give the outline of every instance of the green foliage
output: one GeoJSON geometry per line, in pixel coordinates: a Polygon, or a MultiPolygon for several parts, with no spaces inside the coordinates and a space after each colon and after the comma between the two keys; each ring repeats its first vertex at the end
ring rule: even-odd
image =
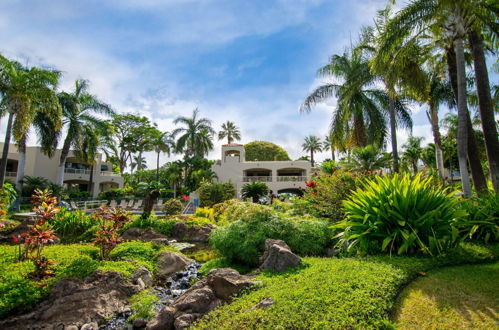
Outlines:
{"type": "Polygon", "coordinates": [[[70,199],[81,199],[90,197],[90,193],[87,191],[82,191],[74,189],[70,190],[68,190],[65,192],[65,196],[70,199]]]}
{"type": "Polygon", "coordinates": [[[89,230],[97,224],[97,220],[93,216],[89,215],[82,211],[78,210],[70,211],[66,209],[62,209],[54,218],[49,221],[62,243],[75,243],[81,241],[86,241],[93,238],[93,236],[85,235],[89,230]]]}
{"type": "Polygon", "coordinates": [[[182,203],[182,202],[177,199],[170,199],[163,203],[163,211],[167,216],[172,215],[176,215],[181,214],[182,211],[184,207],[182,203]]]}
{"type": "Polygon", "coordinates": [[[208,274],[210,270],[220,268],[231,268],[236,270],[241,274],[245,274],[250,272],[251,268],[246,266],[237,264],[231,263],[225,258],[218,258],[207,261],[203,264],[199,270],[199,271],[204,277],[208,274]]]}
{"type": "Polygon", "coordinates": [[[3,186],[0,190],[0,198],[1,208],[5,210],[7,210],[12,203],[14,202],[17,197],[17,192],[14,187],[11,183],[5,182],[3,186]]]}
{"type": "Polygon", "coordinates": [[[365,147],[357,147],[353,149],[351,156],[341,160],[342,167],[350,170],[362,172],[373,171],[377,170],[384,167],[388,167],[390,162],[391,154],[383,154],[379,149],[372,145],[369,145],[365,147]]]}
{"type": "Polygon", "coordinates": [[[148,218],[143,218],[137,215],[132,221],[126,224],[122,231],[124,231],[130,228],[138,228],[142,229],[151,228],[155,231],[162,234],[167,236],[171,236],[173,227],[176,222],[174,219],[169,219],[159,218],[152,216],[148,218]]]}
{"type": "Polygon", "coordinates": [[[339,168],[339,166],[336,161],[324,161],[320,166],[320,170],[322,173],[331,175],[335,173],[339,168]]]}
{"type": "Polygon", "coordinates": [[[364,179],[366,175],[348,172],[343,170],[337,170],[331,175],[318,175],[309,182],[308,187],[305,191],[303,198],[309,205],[303,205],[311,215],[328,218],[334,221],[340,221],[345,217],[345,213],[343,205],[343,201],[357,188],[360,182],[364,179]]]}
{"type": "MultiPolygon", "coordinates": [[[[394,302],[401,288],[420,273],[443,266],[492,261],[497,258],[497,251],[490,251],[483,247],[467,246],[466,250],[483,249],[476,258],[477,253],[470,252],[457,259],[450,259],[445,256],[434,258],[372,256],[365,258],[303,258],[304,267],[293,269],[284,273],[276,273],[264,272],[256,277],[263,285],[236,298],[232,303],[221,306],[198,321],[192,328],[197,329],[348,329],[385,329],[390,327],[389,319],[394,302]],[[272,298],[275,304],[267,308],[251,308],[265,298],[272,298]]],[[[215,264],[219,259],[210,262],[215,264]]],[[[220,262],[221,267],[227,265],[220,262]]]]}
{"type": "Polygon", "coordinates": [[[224,214],[227,209],[232,205],[241,202],[237,199],[229,199],[229,200],[213,205],[213,209],[217,222],[221,220],[221,218],[224,214]]]}
{"type": "Polygon", "coordinates": [[[266,183],[262,182],[251,182],[253,183],[248,183],[243,186],[242,189],[242,197],[246,199],[247,198],[251,198],[254,203],[258,203],[259,202],[261,198],[265,197],[269,193],[269,189],[266,183]]]}
{"type": "Polygon", "coordinates": [[[132,309],[134,313],[127,321],[132,321],[137,318],[141,318],[147,320],[149,320],[153,318],[155,314],[154,306],[158,303],[159,298],[155,294],[154,295],[150,289],[146,289],[132,296],[129,301],[132,309]]]}
{"type": "Polygon", "coordinates": [[[245,155],[246,161],[284,161],[291,160],[289,156],[285,150],[279,146],[275,144],[269,142],[261,141],[255,141],[249,143],[244,146],[245,150],[245,155]]]}
{"type": "Polygon", "coordinates": [[[273,210],[269,207],[257,204],[251,204],[244,210],[238,210],[237,217],[233,217],[233,222],[224,227],[220,227],[213,231],[210,237],[210,242],[217,251],[230,262],[251,266],[256,266],[264,248],[266,238],[280,239],[285,241],[295,253],[306,255],[322,255],[331,242],[331,232],[327,223],[314,219],[291,217],[273,210]]]}
{"type": "Polygon", "coordinates": [[[116,260],[133,259],[145,261],[149,262],[153,262],[157,259],[158,252],[161,248],[160,245],[149,242],[131,241],[133,242],[124,242],[120,244],[115,248],[111,251],[110,256],[112,260],[116,260]]]}
{"type": "Polygon", "coordinates": [[[499,241],[499,195],[492,192],[484,196],[470,198],[464,201],[463,206],[469,216],[458,219],[455,225],[459,230],[461,235],[466,239],[470,239],[487,242],[495,242],[499,241]]]}
{"type": "Polygon", "coordinates": [[[208,219],[211,223],[214,223],[215,221],[215,212],[213,208],[205,207],[199,207],[201,208],[197,208],[194,215],[197,217],[204,218],[208,219]]]}
{"type": "Polygon", "coordinates": [[[133,196],[133,188],[131,187],[127,187],[123,188],[115,188],[100,192],[97,197],[99,199],[103,199],[108,200],[126,197],[129,196],[133,196]]]}
{"type": "Polygon", "coordinates": [[[431,179],[423,179],[420,173],[413,178],[409,175],[395,175],[390,177],[377,177],[373,180],[369,180],[360,188],[355,191],[348,200],[344,202],[347,218],[335,226],[342,231],[340,242],[345,244],[350,248],[358,245],[363,252],[374,252],[370,249],[400,254],[411,253],[420,253],[434,255],[439,254],[456,244],[459,232],[451,224],[465,214],[460,207],[460,202],[445,190],[432,184],[431,179]]]}
{"type": "Polygon", "coordinates": [[[84,278],[91,275],[98,267],[98,262],[89,256],[86,255],[82,255],[78,257],[67,266],[65,267],[61,277],[76,278],[84,278]]]}
{"type": "Polygon", "coordinates": [[[213,183],[207,182],[202,184],[197,191],[199,195],[200,205],[204,207],[211,207],[214,205],[234,198],[236,193],[234,185],[230,182],[220,183],[213,183]]]}

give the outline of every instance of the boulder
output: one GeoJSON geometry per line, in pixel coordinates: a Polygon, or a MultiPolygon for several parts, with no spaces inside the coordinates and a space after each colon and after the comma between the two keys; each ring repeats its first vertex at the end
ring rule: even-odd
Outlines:
{"type": "Polygon", "coordinates": [[[169,277],[169,276],[182,270],[188,265],[196,261],[174,252],[164,251],[158,256],[157,267],[157,276],[161,279],[165,279],[169,277]]]}
{"type": "Polygon", "coordinates": [[[250,308],[250,310],[253,310],[259,308],[267,308],[273,305],[274,305],[275,302],[274,302],[273,298],[265,298],[255,305],[250,308]]]}
{"type": "Polygon", "coordinates": [[[150,241],[168,245],[170,240],[164,235],[160,234],[156,232],[151,228],[142,229],[138,228],[128,228],[122,235],[122,239],[130,241],[135,240],[147,242],[151,242],[150,241]]]}
{"type": "Polygon", "coordinates": [[[284,241],[271,239],[267,239],[265,242],[266,249],[261,259],[262,263],[260,267],[261,270],[267,269],[268,270],[278,272],[282,272],[290,268],[300,265],[301,259],[291,251],[289,247],[284,241]]]}
{"type": "Polygon", "coordinates": [[[137,269],[137,270],[132,276],[132,283],[137,284],[140,280],[147,287],[148,287],[152,286],[153,282],[153,276],[151,272],[146,268],[145,267],[141,267],[137,269]]]}
{"type": "Polygon", "coordinates": [[[131,296],[139,291],[139,287],[130,283],[120,274],[116,272],[108,272],[96,271],[93,275],[85,279],[73,279],[65,278],[54,284],[48,298],[27,314],[10,317],[0,322],[0,329],[31,329],[35,328],[50,329],[68,326],[76,326],[88,329],[98,329],[98,324],[102,324],[116,313],[128,310],[128,301],[131,296]]]}
{"type": "Polygon", "coordinates": [[[11,231],[8,234],[9,237],[21,235],[23,233],[27,232],[35,223],[35,217],[30,217],[28,218],[27,218],[21,223],[11,231]]]}
{"type": "Polygon", "coordinates": [[[209,236],[211,232],[215,227],[214,225],[208,224],[201,226],[188,226],[185,222],[179,221],[173,226],[172,231],[172,237],[178,241],[199,242],[208,242],[209,236]]]}
{"type": "Polygon", "coordinates": [[[231,296],[240,290],[257,283],[253,279],[247,276],[240,275],[236,270],[226,268],[211,270],[206,277],[197,282],[176,300],[172,305],[161,310],[152,321],[148,323],[147,329],[152,330],[185,329],[191,326],[193,322],[224,303],[230,302],[231,296]]]}

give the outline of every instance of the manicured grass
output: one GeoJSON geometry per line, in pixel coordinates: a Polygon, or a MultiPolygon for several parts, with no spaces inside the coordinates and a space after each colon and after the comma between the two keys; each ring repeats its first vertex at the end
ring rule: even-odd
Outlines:
{"type": "Polygon", "coordinates": [[[379,256],[363,258],[303,258],[305,266],[282,274],[262,273],[256,277],[262,282],[262,287],[248,292],[235,299],[233,303],[221,307],[200,320],[194,327],[200,329],[310,329],[381,328],[392,327],[389,316],[400,288],[409,281],[417,277],[419,272],[425,272],[431,269],[447,265],[492,261],[497,257],[497,250],[467,244],[446,256],[437,258],[399,257],[379,256]],[[253,305],[270,296],[276,304],[265,309],[252,309],[253,305]]]}
{"type": "Polygon", "coordinates": [[[397,327],[403,329],[426,329],[430,328],[447,329],[491,329],[499,327],[499,263],[494,264],[462,266],[443,268],[429,272],[426,277],[419,278],[402,291],[395,306],[393,320],[397,327]]]}

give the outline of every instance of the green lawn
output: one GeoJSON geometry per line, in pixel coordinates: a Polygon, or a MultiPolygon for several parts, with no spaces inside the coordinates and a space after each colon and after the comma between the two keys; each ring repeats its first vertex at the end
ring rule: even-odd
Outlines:
{"type": "Polygon", "coordinates": [[[400,329],[488,329],[499,328],[499,263],[494,264],[462,266],[445,268],[432,271],[423,277],[410,284],[401,294],[395,306],[393,321],[400,329]]]}
{"type": "Polygon", "coordinates": [[[367,328],[385,328],[393,326],[389,318],[399,291],[402,286],[416,277],[421,272],[447,265],[489,261],[497,257],[497,253],[484,247],[465,245],[463,249],[444,257],[434,258],[399,257],[380,256],[364,258],[304,258],[304,267],[282,274],[263,273],[257,277],[262,283],[262,287],[248,292],[235,299],[233,303],[223,306],[209,314],[198,322],[194,328],[203,329],[324,329],[367,328]],[[265,309],[252,309],[253,305],[270,296],[276,304],[265,309]]]}

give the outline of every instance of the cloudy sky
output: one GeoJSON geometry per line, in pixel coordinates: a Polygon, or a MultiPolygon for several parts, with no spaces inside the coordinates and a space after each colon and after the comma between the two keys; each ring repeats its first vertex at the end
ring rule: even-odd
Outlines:
{"type": "MultiPolygon", "coordinates": [[[[243,144],[255,140],[267,140],[283,146],[293,159],[303,155],[301,144],[304,137],[310,134],[325,136],[336,100],[318,106],[308,115],[299,114],[299,106],[308,93],[321,82],[316,76],[317,69],[326,63],[331,54],[343,52],[357,36],[360,26],[372,23],[376,10],[384,7],[387,0],[94,0],[0,0],[0,53],[29,65],[41,65],[58,69],[64,73],[60,89],[70,89],[76,78],[90,79],[92,92],[121,112],[141,113],[151,118],[163,130],[173,129],[172,119],[180,115],[189,115],[196,106],[203,116],[212,119],[217,130],[225,120],[232,120],[241,128],[243,144]]],[[[414,108],[415,134],[431,140],[430,129],[423,110],[414,108]]],[[[221,142],[217,142],[209,158],[219,158],[221,142]]],[[[407,137],[407,132],[398,132],[402,144],[407,137]]],[[[149,164],[153,166],[153,155],[148,155],[149,164]]],[[[329,153],[323,153],[318,159],[326,158],[329,153]]]]}

